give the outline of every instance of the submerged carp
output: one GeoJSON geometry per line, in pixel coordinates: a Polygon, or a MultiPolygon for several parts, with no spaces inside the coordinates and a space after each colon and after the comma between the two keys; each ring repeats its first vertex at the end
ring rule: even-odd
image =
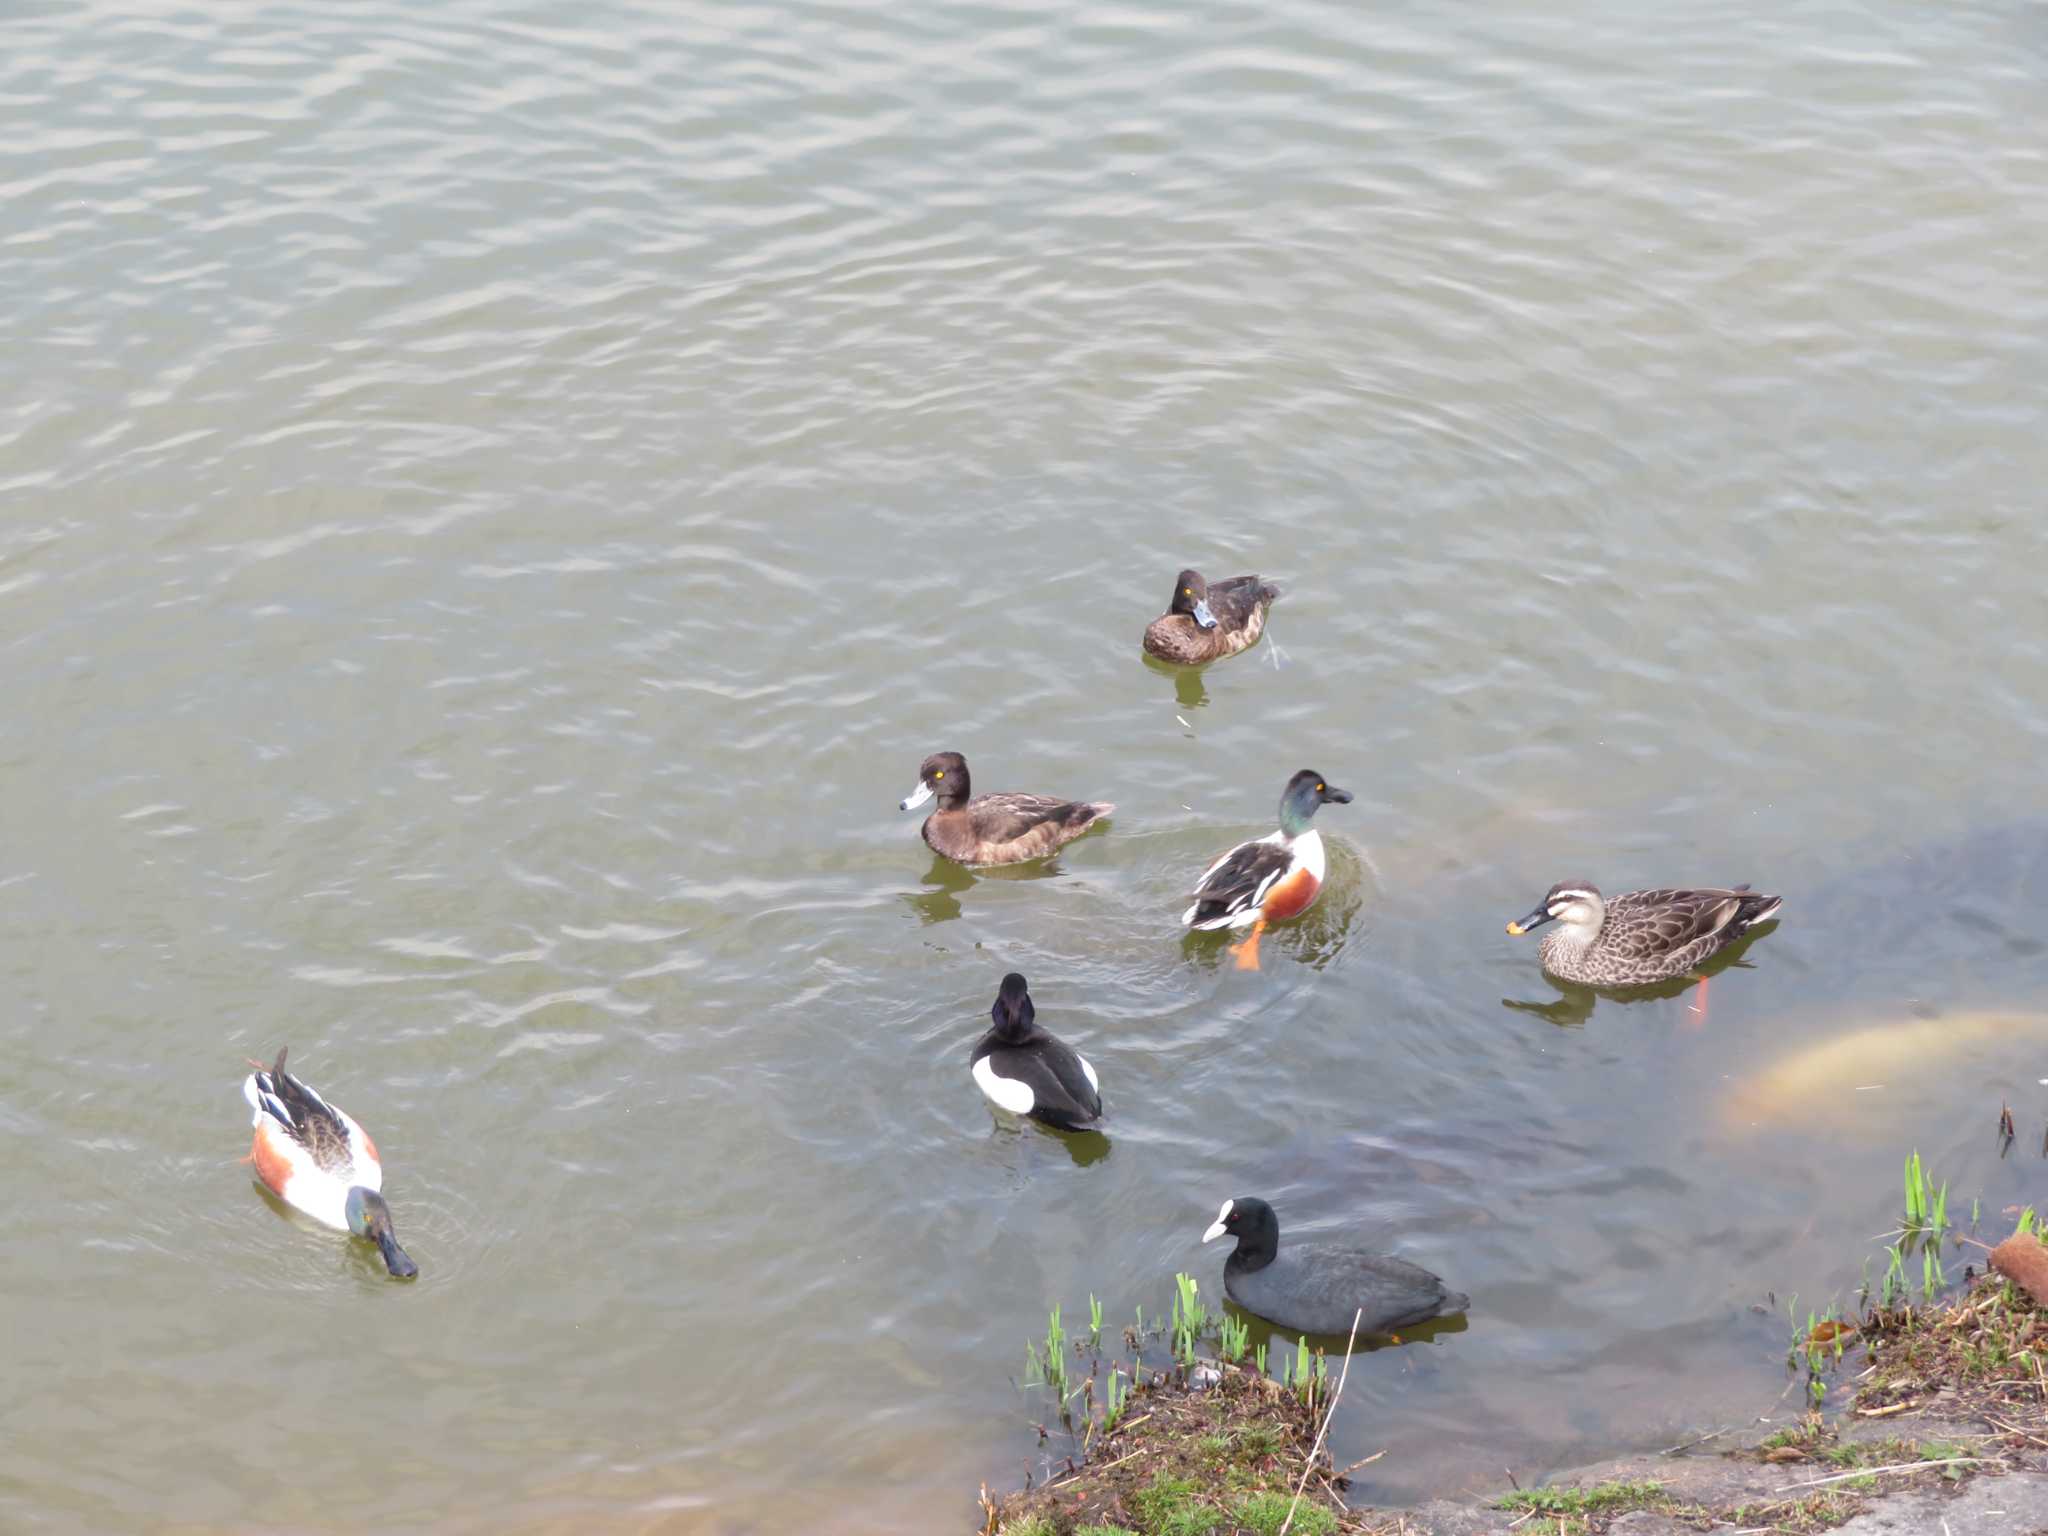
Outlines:
{"type": "Polygon", "coordinates": [[[1734,1083],[1720,1105],[1721,1119],[1731,1127],[1845,1117],[1864,1105],[1894,1110],[1919,1102],[1951,1068],[1996,1063],[2000,1084],[2031,1083],[2048,1075],[2048,1057],[2038,1053],[2038,1043],[2048,1043],[2048,1014],[2007,1011],[1965,1011],[1932,1018],[1911,1017],[1849,1030],[1794,1052],[1755,1075],[1734,1083]],[[2025,1043],[2030,1049],[2016,1054],[2014,1047],[2025,1043]]]}

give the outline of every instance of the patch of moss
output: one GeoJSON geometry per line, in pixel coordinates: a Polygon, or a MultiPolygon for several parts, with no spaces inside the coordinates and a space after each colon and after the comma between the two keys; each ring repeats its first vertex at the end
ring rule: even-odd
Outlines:
{"type": "Polygon", "coordinates": [[[1293,1509],[1293,1522],[1289,1530],[1302,1536],[1330,1536],[1338,1530],[1337,1518],[1328,1510],[1304,1501],[1296,1508],[1292,1495],[1268,1492],[1250,1497],[1238,1504],[1232,1514],[1233,1526],[1254,1536],[1278,1536],[1293,1509]]]}
{"type": "Polygon", "coordinates": [[[1210,1536],[1222,1519],[1219,1511],[1201,1504],[1189,1504],[1171,1514],[1164,1523],[1155,1528],[1155,1536],[1210,1536]]]}
{"type": "Polygon", "coordinates": [[[1279,1453],[1282,1443],[1279,1431],[1269,1424],[1252,1424],[1240,1430],[1237,1437],[1237,1443],[1240,1454],[1250,1460],[1260,1460],[1279,1453]]]}
{"type": "Polygon", "coordinates": [[[1631,1481],[1599,1484],[1588,1488],[1544,1488],[1516,1491],[1499,1500],[1495,1508],[1551,1515],[1581,1516],[1651,1506],[1664,1501],[1662,1485],[1653,1481],[1631,1481]]]}

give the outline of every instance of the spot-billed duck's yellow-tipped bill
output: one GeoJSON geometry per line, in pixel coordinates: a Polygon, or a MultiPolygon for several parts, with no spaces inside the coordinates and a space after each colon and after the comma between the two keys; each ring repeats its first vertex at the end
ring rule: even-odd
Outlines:
{"type": "Polygon", "coordinates": [[[1512,920],[1506,924],[1506,933],[1511,936],[1523,936],[1528,930],[1520,923],[1512,920]]]}
{"type": "Polygon", "coordinates": [[[936,793],[935,787],[930,783],[920,782],[916,789],[899,803],[899,809],[906,811],[916,808],[931,799],[936,793]]]}
{"type": "Polygon", "coordinates": [[[1215,1221],[1204,1233],[1202,1241],[1206,1243],[1226,1234],[1226,1224],[1235,1202],[1231,1199],[1224,1202],[1215,1221]]]}

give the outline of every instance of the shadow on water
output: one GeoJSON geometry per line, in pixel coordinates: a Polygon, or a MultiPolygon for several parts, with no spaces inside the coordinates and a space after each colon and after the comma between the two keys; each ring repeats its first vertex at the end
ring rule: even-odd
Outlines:
{"type": "MultiPolygon", "coordinates": [[[[1226,1296],[1223,1303],[1225,1310],[1248,1327],[1248,1354],[1263,1345],[1267,1348],[1267,1372],[1278,1379],[1283,1354],[1292,1356],[1304,1334],[1279,1327],[1247,1310],[1226,1296]]],[[[1440,1337],[1466,1332],[1472,1327],[1468,1317],[1462,1313],[1433,1319],[1394,1334],[1359,1334],[1351,1351],[1360,1354],[1432,1341],[1440,1337]]],[[[1320,1335],[1312,1333],[1305,1335],[1311,1354],[1321,1348],[1329,1358],[1341,1358],[1346,1352],[1347,1334],[1320,1335]]]]}
{"type": "Polygon", "coordinates": [[[1003,880],[1032,880],[1056,877],[1062,873],[1057,854],[1044,858],[1014,865],[968,867],[936,854],[922,879],[930,889],[905,893],[905,900],[918,914],[922,923],[928,925],[959,918],[963,911],[959,898],[982,879],[1003,880]]]}
{"type": "Polygon", "coordinates": [[[1778,924],[1775,919],[1752,930],[1692,974],[1656,983],[1625,987],[1592,987],[1539,973],[1561,995],[1549,1002],[1501,998],[1503,1008],[1533,1014],[1560,1028],[1584,1028],[1599,999],[1621,1005],[1682,997],[1696,988],[1702,976],[1710,980],[1728,969],[1756,970],[1744,957],[1751,944],[1775,930],[1778,924]]]}

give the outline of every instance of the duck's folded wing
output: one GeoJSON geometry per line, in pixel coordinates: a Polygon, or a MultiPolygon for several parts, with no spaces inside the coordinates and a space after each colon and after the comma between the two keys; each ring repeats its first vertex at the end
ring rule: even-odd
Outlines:
{"type": "Polygon", "coordinates": [[[1070,1108],[1071,1115],[1078,1120],[1092,1120],[1101,1117],[1102,1108],[1096,1079],[1092,1069],[1079,1054],[1063,1042],[1051,1040],[1044,1052],[1045,1065],[1070,1108]]]}
{"type": "Polygon", "coordinates": [[[1278,595],[1278,591],[1256,574],[1231,578],[1223,582],[1211,583],[1208,588],[1208,602],[1212,612],[1219,618],[1235,623],[1246,619],[1263,603],[1278,595]]]}
{"type": "Polygon", "coordinates": [[[978,797],[969,804],[976,836],[987,842],[1011,842],[1049,824],[1065,824],[1092,807],[1085,803],[1060,800],[1049,796],[1006,792],[978,797]]]}
{"type": "MultiPolygon", "coordinates": [[[[308,1150],[319,1167],[327,1169],[343,1166],[354,1160],[357,1149],[369,1147],[368,1139],[348,1116],[331,1105],[314,1090],[284,1070],[282,1052],[271,1071],[257,1071],[244,1081],[244,1097],[252,1106],[252,1125],[260,1128],[268,1118],[292,1141],[308,1150]]],[[[369,1154],[374,1163],[375,1156],[373,1148],[369,1154]]]]}
{"type": "Polygon", "coordinates": [[[1288,872],[1293,862],[1292,851],[1283,845],[1260,839],[1237,846],[1210,868],[1192,894],[1194,901],[1186,920],[1196,925],[1258,907],[1274,883],[1288,872]]]}
{"type": "Polygon", "coordinates": [[[1736,917],[1741,907],[1741,897],[1735,891],[1670,889],[1643,893],[1627,910],[1626,934],[1645,952],[1669,954],[1716,935],[1736,917]]]}

